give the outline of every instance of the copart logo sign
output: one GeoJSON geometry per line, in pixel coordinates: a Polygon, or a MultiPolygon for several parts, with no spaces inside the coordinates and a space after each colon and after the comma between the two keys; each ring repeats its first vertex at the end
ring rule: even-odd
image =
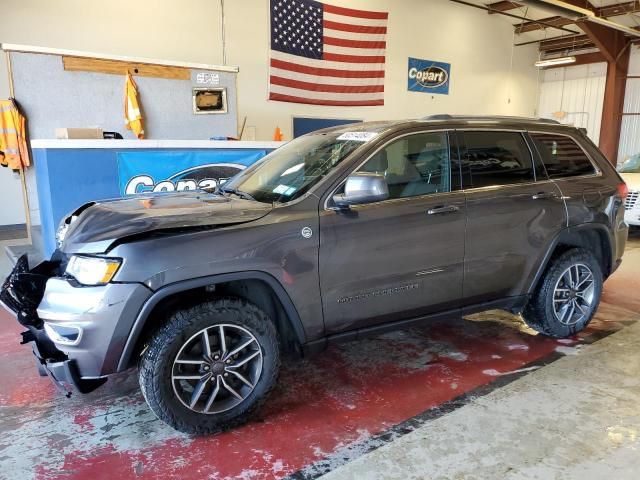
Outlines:
{"type": "Polygon", "coordinates": [[[447,63],[411,58],[408,59],[408,90],[436,94],[449,94],[449,89],[451,65],[447,63]]]}
{"type": "Polygon", "coordinates": [[[214,189],[247,167],[264,157],[271,150],[261,149],[238,149],[230,150],[211,149],[207,150],[138,150],[117,152],[119,193],[122,196],[154,192],[167,192],[203,189],[214,189]]]}
{"type": "Polygon", "coordinates": [[[180,191],[202,189],[214,189],[245,168],[243,165],[231,164],[210,164],[190,168],[178,173],[167,179],[157,181],[150,175],[144,174],[133,177],[127,183],[125,190],[126,195],[149,192],[165,192],[180,191]]]}

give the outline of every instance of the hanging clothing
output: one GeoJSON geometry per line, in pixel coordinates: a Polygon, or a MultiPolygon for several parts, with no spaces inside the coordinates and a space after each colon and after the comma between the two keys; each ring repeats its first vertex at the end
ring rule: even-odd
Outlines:
{"type": "Polygon", "coordinates": [[[13,98],[6,100],[0,100],[0,165],[16,170],[20,170],[30,166],[30,160],[27,142],[26,119],[21,113],[17,104],[13,98]]]}
{"type": "Polygon", "coordinates": [[[144,139],[144,133],[143,120],[139,104],[137,87],[130,73],[127,73],[125,88],[124,110],[125,116],[125,122],[126,128],[130,130],[140,139],[144,139]]]}

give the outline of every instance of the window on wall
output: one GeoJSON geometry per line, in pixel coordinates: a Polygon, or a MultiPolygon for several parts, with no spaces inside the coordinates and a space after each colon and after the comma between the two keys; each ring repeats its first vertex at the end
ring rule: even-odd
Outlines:
{"type": "Polygon", "coordinates": [[[592,174],[595,173],[595,168],[582,149],[571,137],[562,135],[541,133],[531,133],[530,135],[533,140],[547,171],[549,178],[554,178],[567,177],[592,174]]]}
{"type": "Polygon", "coordinates": [[[535,178],[531,153],[522,134],[518,132],[486,131],[468,131],[463,133],[464,142],[466,150],[462,161],[464,188],[475,188],[533,182],[535,178]]]}
{"type": "Polygon", "coordinates": [[[399,198],[417,196],[451,191],[450,153],[447,132],[430,132],[406,136],[390,144],[378,152],[361,167],[360,171],[384,174],[389,188],[390,198],[399,198]]]}

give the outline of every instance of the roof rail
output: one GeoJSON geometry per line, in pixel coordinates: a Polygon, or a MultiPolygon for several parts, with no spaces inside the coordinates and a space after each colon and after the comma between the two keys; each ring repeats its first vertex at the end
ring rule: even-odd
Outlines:
{"type": "Polygon", "coordinates": [[[460,115],[438,114],[434,114],[422,118],[422,120],[435,121],[457,120],[462,121],[470,120],[475,121],[492,121],[497,120],[521,122],[526,122],[543,123],[557,125],[561,124],[559,121],[545,118],[536,118],[512,116],[478,116],[460,115]]]}

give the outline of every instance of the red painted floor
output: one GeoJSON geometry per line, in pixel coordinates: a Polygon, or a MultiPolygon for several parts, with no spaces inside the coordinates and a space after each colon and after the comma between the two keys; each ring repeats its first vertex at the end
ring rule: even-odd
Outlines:
{"type": "Polygon", "coordinates": [[[635,295],[640,286],[632,268],[617,273],[607,282],[602,305],[587,332],[572,340],[555,340],[534,335],[509,316],[494,313],[473,321],[461,320],[385,335],[332,348],[311,360],[286,360],[276,393],[254,421],[233,431],[209,438],[192,438],[175,432],[152,416],[138,390],[135,373],[117,376],[96,392],[68,400],[59,396],[47,379],[38,376],[29,349],[18,344],[20,328],[4,311],[0,316],[0,477],[13,479],[214,478],[281,478],[307,467],[325,459],[327,469],[367,450],[376,441],[374,436],[422,412],[517,371],[556,352],[574,355],[584,340],[622,328],[639,317],[640,301],[635,295]]]}

